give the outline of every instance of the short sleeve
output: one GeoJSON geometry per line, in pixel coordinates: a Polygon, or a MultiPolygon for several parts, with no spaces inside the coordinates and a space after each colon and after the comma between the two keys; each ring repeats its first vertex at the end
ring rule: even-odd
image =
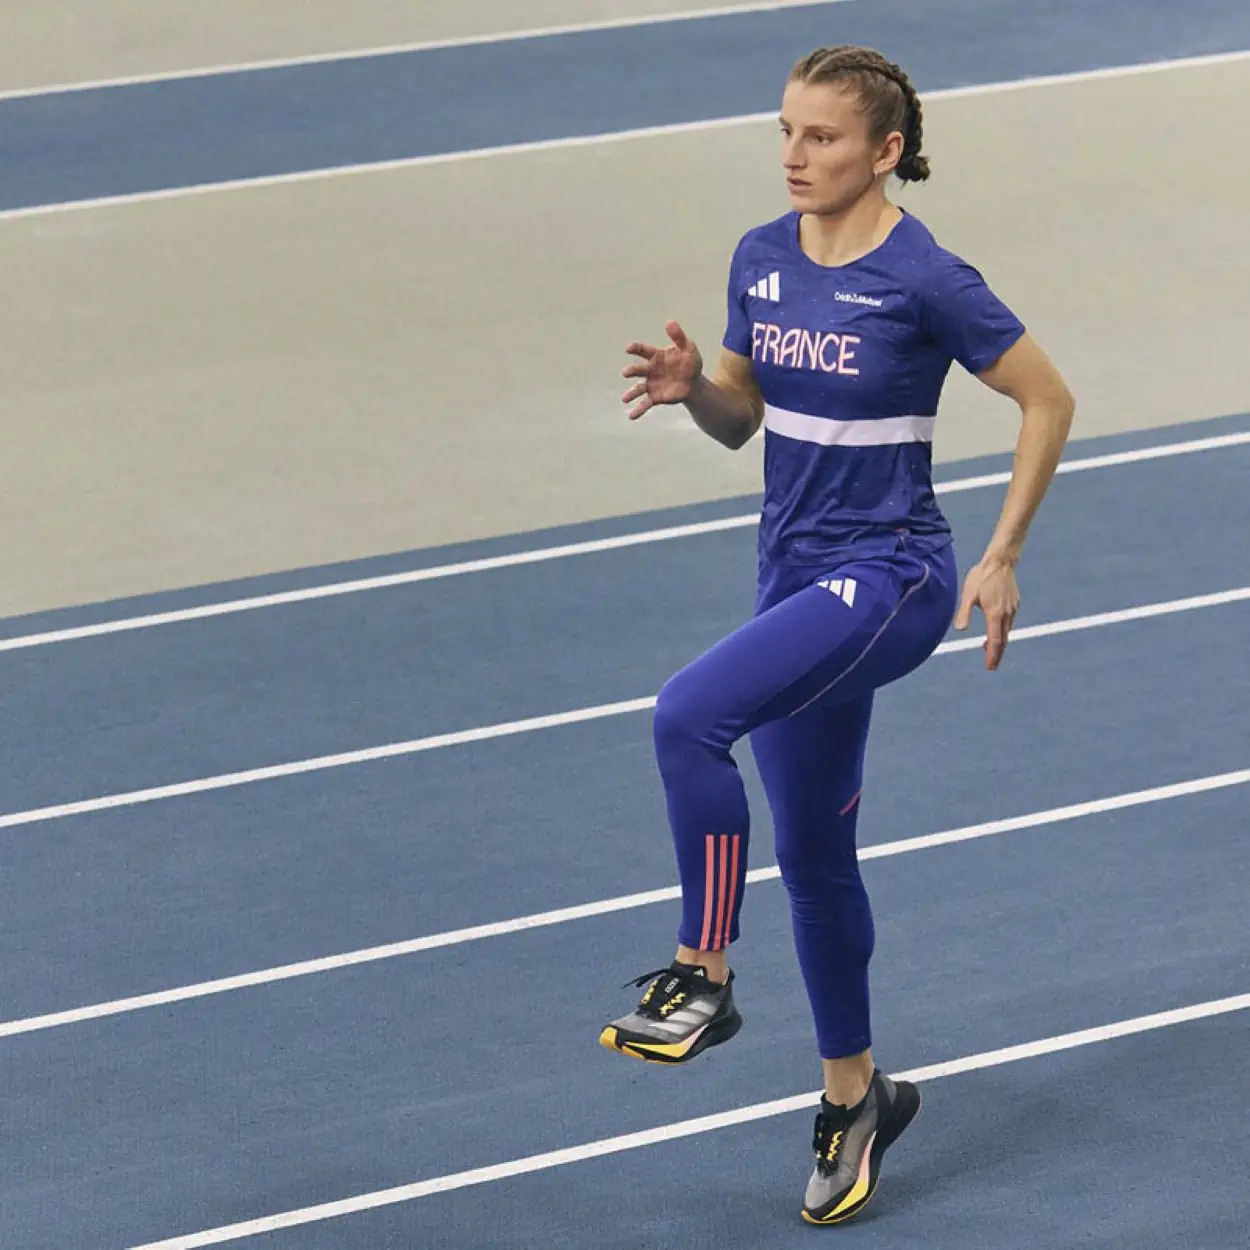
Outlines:
{"type": "Polygon", "coordinates": [[[726,349],[744,357],[751,357],[751,321],[745,306],[745,284],[741,281],[743,245],[741,241],[734,253],[730,266],[727,293],[727,321],[722,343],[726,349]]]}
{"type": "Polygon", "coordinates": [[[939,253],[932,263],[921,293],[924,329],[939,345],[972,374],[980,373],[995,363],[1025,332],[1025,327],[1012,311],[993,293],[977,269],[951,253],[939,253]]]}

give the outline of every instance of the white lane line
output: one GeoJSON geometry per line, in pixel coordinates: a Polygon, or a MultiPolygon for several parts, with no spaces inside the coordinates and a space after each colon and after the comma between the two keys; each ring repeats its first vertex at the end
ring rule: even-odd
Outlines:
{"type": "MultiPolygon", "coordinates": [[[[715,533],[757,525],[759,515],[754,513],[688,524],[402,572],[208,604],[166,612],[105,621],[89,625],[0,639],[0,653],[268,608],[518,566],[715,533]]],[[[1132,464],[1250,444],[1250,431],[1150,446],[1136,450],[1063,461],[1057,468],[1058,475],[1132,464]]],[[[939,483],[934,488],[940,496],[1008,483],[1009,470],[939,483]]]]}
{"type": "MultiPolygon", "coordinates": [[[[62,818],[235,787],[248,784],[409,755],[648,710],[655,706],[656,695],[628,700],[324,756],[1,815],[0,830],[62,818]]],[[[1215,607],[1250,600],[1250,586],[1030,626],[1018,627],[1011,632],[1011,643],[1215,607]]],[[[943,641],[934,654],[939,655],[979,649],[985,640],[985,635],[943,641]]]]}
{"type": "MultiPolygon", "coordinates": [[[[1010,636],[1012,642],[1045,637],[1137,621],[1178,613],[1225,605],[1250,599],[1250,587],[1242,587],[1226,591],[1135,607],[1013,629],[1010,636]]],[[[958,639],[945,642],[938,648],[939,654],[980,648],[985,638],[981,636],[976,638],[958,639]]]]}
{"type": "Polygon", "coordinates": [[[190,795],[306,773],[386,759],[641,711],[653,707],[656,699],[652,696],[456,732],[205,778],[0,816],[0,828],[10,828],[42,821],[190,795]]]}
{"type": "MultiPolygon", "coordinates": [[[[464,928],[136,996],[33,1017],[0,1022],[0,1038],[36,1032],[341,969],[597,917],[679,899],[681,886],[668,886],[647,891],[464,928]]],[[[1048,825],[1250,783],[1250,768],[1215,775],[861,848],[859,861],[875,860],[1048,825]]],[[[749,871],[746,880],[750,885],[781,878],[779,868],[774,865],[749,871]]]]}
{"type": "Polygon", "coordinates": [[[0,101],[95,90],[247,73],[444,50],[666,24],[723,18],[851,2],[847,0],[759,0],[754,3],[738,3],[709,8],[545,26],[314,54],[194,68],[0,91],[0,101]]]}
{"type": "MultiPolygon", "coordinates": [[[[134,1247],[130,1250],[193,1250],[407,1202],[470,1187],[492,1183],[618,1153],[664,1143],[772,1117],[813,1108],[819,1102],[820,1090],[596,1141],[339,1200],[134,1247]]],[[[1250,1009],[1250,993],[1141,1016],[896,1073],[896,1077],[921,1083],[1000,1066],[1250,1009]]]]}
{"type": "MultiPolygon", "coordinates": [[[[46,203],[0,211],[0,220],[12,220],[255,188],[286,185],[450,163],[684,134],[775,121],[775,110],[679,123],[501,145],[380,161],[316,168],[292,173],[219,181],[109,196],[46,203]]],[[[1211,67],[1250,59],[1250,51],[1231,52],[980,84],[919,93],[925,102],[1149,74],[1179,69],[1211,67]]]]}

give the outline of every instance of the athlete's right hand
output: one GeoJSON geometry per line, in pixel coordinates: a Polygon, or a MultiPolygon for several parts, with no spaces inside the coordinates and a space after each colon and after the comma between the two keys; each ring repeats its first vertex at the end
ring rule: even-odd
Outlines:
{"type": "Polygon", "coordinates": [[[638,361],[624,366],[623,377],[642,379],[623,393],[622,402],[635,404],[628,414],[630,420],[636,420],[655,405],[680,403],[688,398],[703,368],[703,361],[699,352],[676,321],[669,321],[665,328],[673,346],[660,348],[638,342],[630,343],[625,349],[628,354],[638,357],[638,361]]]}

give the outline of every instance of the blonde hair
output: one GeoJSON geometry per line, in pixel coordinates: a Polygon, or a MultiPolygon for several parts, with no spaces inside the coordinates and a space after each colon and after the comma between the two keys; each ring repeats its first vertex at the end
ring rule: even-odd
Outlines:
{"type": "Polygon", "coordinates": [[[790,81],[808,84],[846,84],[858,97],[874,141],[880,141],[896,129],[904,136],[903,150],[894,173],[902,181],[924,181],[930,176],[929,161],[922,154],[922,108],[914,87],[904,71],[873,49],[851,45],[818,48],[796,64],[790,74],[790,81]]]}

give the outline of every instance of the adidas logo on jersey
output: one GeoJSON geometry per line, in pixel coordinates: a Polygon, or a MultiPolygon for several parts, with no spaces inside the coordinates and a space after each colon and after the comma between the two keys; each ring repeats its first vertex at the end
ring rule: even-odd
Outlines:
{"type": "Polygon", "coordinates": [[[844,579],[828,579],[816,583],[821,587],[826,589],[839,598],[849,607],[853,606],[857,585],[854,579],[848,578],[844,579]]]}
{"type": "Polygon", "coordinates": [[[749,288],[747,295],[777,303],[780,299],[779,280],[781,276],[776,270],[749,288]]]}

